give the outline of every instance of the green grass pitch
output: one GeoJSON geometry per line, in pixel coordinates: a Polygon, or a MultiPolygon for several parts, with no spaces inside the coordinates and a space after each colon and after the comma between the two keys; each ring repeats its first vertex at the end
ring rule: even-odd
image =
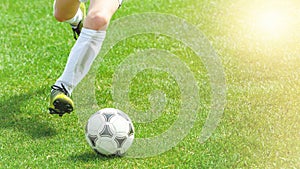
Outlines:
{"type": "MultiPolygon", "coordinates": [[[[103,108],[114,106],[111,90],[113,75],[118,66],[131,53],[149,48],[164,49],[175,55],[185,63],[193,74],[199,88],[199,107],[194,125],[186,137],[174,147],[165,153],[146,158],[110,158],[97,156],[88,145],[85,139],[82,124],[76,112],[62,117],[49,115],[47,110],[50,87],[60,75],[63,70],[69,52],[74,42],[72,32],[67,24],[56,22],[52,14],[52,0],[29,1],[25,0],[1,0],[0,9],[0,168],[132,168],[188,168],[300,168],[300,52],[300,3],[295,0],[290,0],[279,2],[264,1],[194,0],[126,0],[111,20],[114,21],[125,16],[147,12],[154,12],[174,15],[185,20],[194,26],[205,35],[219,56],[224,70],[226,81],[226,104],[222,119],[210,138],[205,143],[199,143],[198,138],[211,107],[209,76],[203,63],[190,48],[170,37],[157,34],[144,34],[135,36],[119,42],[102,59],[98,72],[95,85],[98,105],[103,108]],[[280,19],[280,23],[270,28],[258,26],[259,14],[267,11],[270,6],[285,14],[275,19],[280,19]]],[[[134,123],[136,129],[135,138],[153,137],[167,130],[176,119],[180,108],[180,88],[173,76],[165,72],[148,69],[137,74],[131,81],[129,95],[132,107],[141,111],[149,109],[148,95],[154,90],[163,90],[167,98],[163,112],[158,119],[149,123],[134,123]]],[[[267,20],[272,21],[274,17],[267,20]]]]}

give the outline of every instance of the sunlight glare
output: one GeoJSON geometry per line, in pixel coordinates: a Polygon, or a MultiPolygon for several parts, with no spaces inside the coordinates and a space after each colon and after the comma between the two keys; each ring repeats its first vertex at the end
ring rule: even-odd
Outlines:
{"type": "Polygon", "coordinates": [[[279,10],[268,10],[260,13],[256,16],[257,18],[257,20],[255,24],[256,25],[256,29],[262,33],[265,34],[272,36],[280,36],[287,31],[288,26],[287,22],[287,18],[286,14],[279,10]]]}
{"type": "Polygon", "coordinates": [[[293,32],[295,32],[295,26],[298,21],[296,14],[300,12],[298,10],[300,4],[295,2],[287,1],[270,0],[266,1],[262,1],[256,0],[258,1],[253,1],[241,4],[242,6],[239,7],[242,12],[240,18],[241,18],[240,22],[244,26],[245,30],[250,37],[259,39],[264,40],[268,40],[275,41],[291,38],[293,32]]]}

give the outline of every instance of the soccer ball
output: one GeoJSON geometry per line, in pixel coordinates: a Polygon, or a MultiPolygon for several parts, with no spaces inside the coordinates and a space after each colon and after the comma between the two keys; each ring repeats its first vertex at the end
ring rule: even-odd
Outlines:
{"type": "Polygon", "coordinates": [[[134,129],[133,124],[130,118],[125,113],[120,110],[112,108],[106,108],[100,110],[91,116],[88,121],[86,125],[85,134],[86,139],[88,143],[96,153],[103,155],[110,156],[112,155],[121,156],[127,151],[133,142],[134,138],[134,129]]]}

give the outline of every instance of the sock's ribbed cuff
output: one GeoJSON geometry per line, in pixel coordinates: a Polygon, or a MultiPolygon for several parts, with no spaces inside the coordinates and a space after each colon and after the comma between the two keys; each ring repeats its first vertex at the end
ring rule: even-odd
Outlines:
{"type": "Polygon", "coordinates": [[[82,28],[80,35],[81,36],[82,36],[86,38],[100,39],[104,39],[106,35],[106,31],[98,31],[86,28],[82,28]]]}

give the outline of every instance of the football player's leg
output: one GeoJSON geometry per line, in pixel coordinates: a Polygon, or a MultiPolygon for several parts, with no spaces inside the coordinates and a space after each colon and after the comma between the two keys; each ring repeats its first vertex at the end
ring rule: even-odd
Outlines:
{"type": "Polygon", "coordinates": [[[78,39],[70,52],[68,60],[63,73],[57,81],[56,80],[55,86],[59,86],[65,88],[69,96],[73,90],[88,72],[94,60],[100,51],[101,47],[106,35],[106,29],[110,19],[120,5],[118,0],[91,0],[89,11],[87,16],[84,22],[84,26],[78,39]]]}
{"type": "Polygon", "coordinates": [[[82,79],[86,74],[89,70],[92,63],[99,52],[106,35],[106,28],[109,21],[112,16],[119,6],[119,0],[91,0],[89,10],[86,18],[84,22],[84,27],[82,30],[81,34],[72,49],[69,55],[68,61],[64,71],[60,78],[57,80],[56,85],[64,84],[71,94],[72,91],[82,79]]]}

